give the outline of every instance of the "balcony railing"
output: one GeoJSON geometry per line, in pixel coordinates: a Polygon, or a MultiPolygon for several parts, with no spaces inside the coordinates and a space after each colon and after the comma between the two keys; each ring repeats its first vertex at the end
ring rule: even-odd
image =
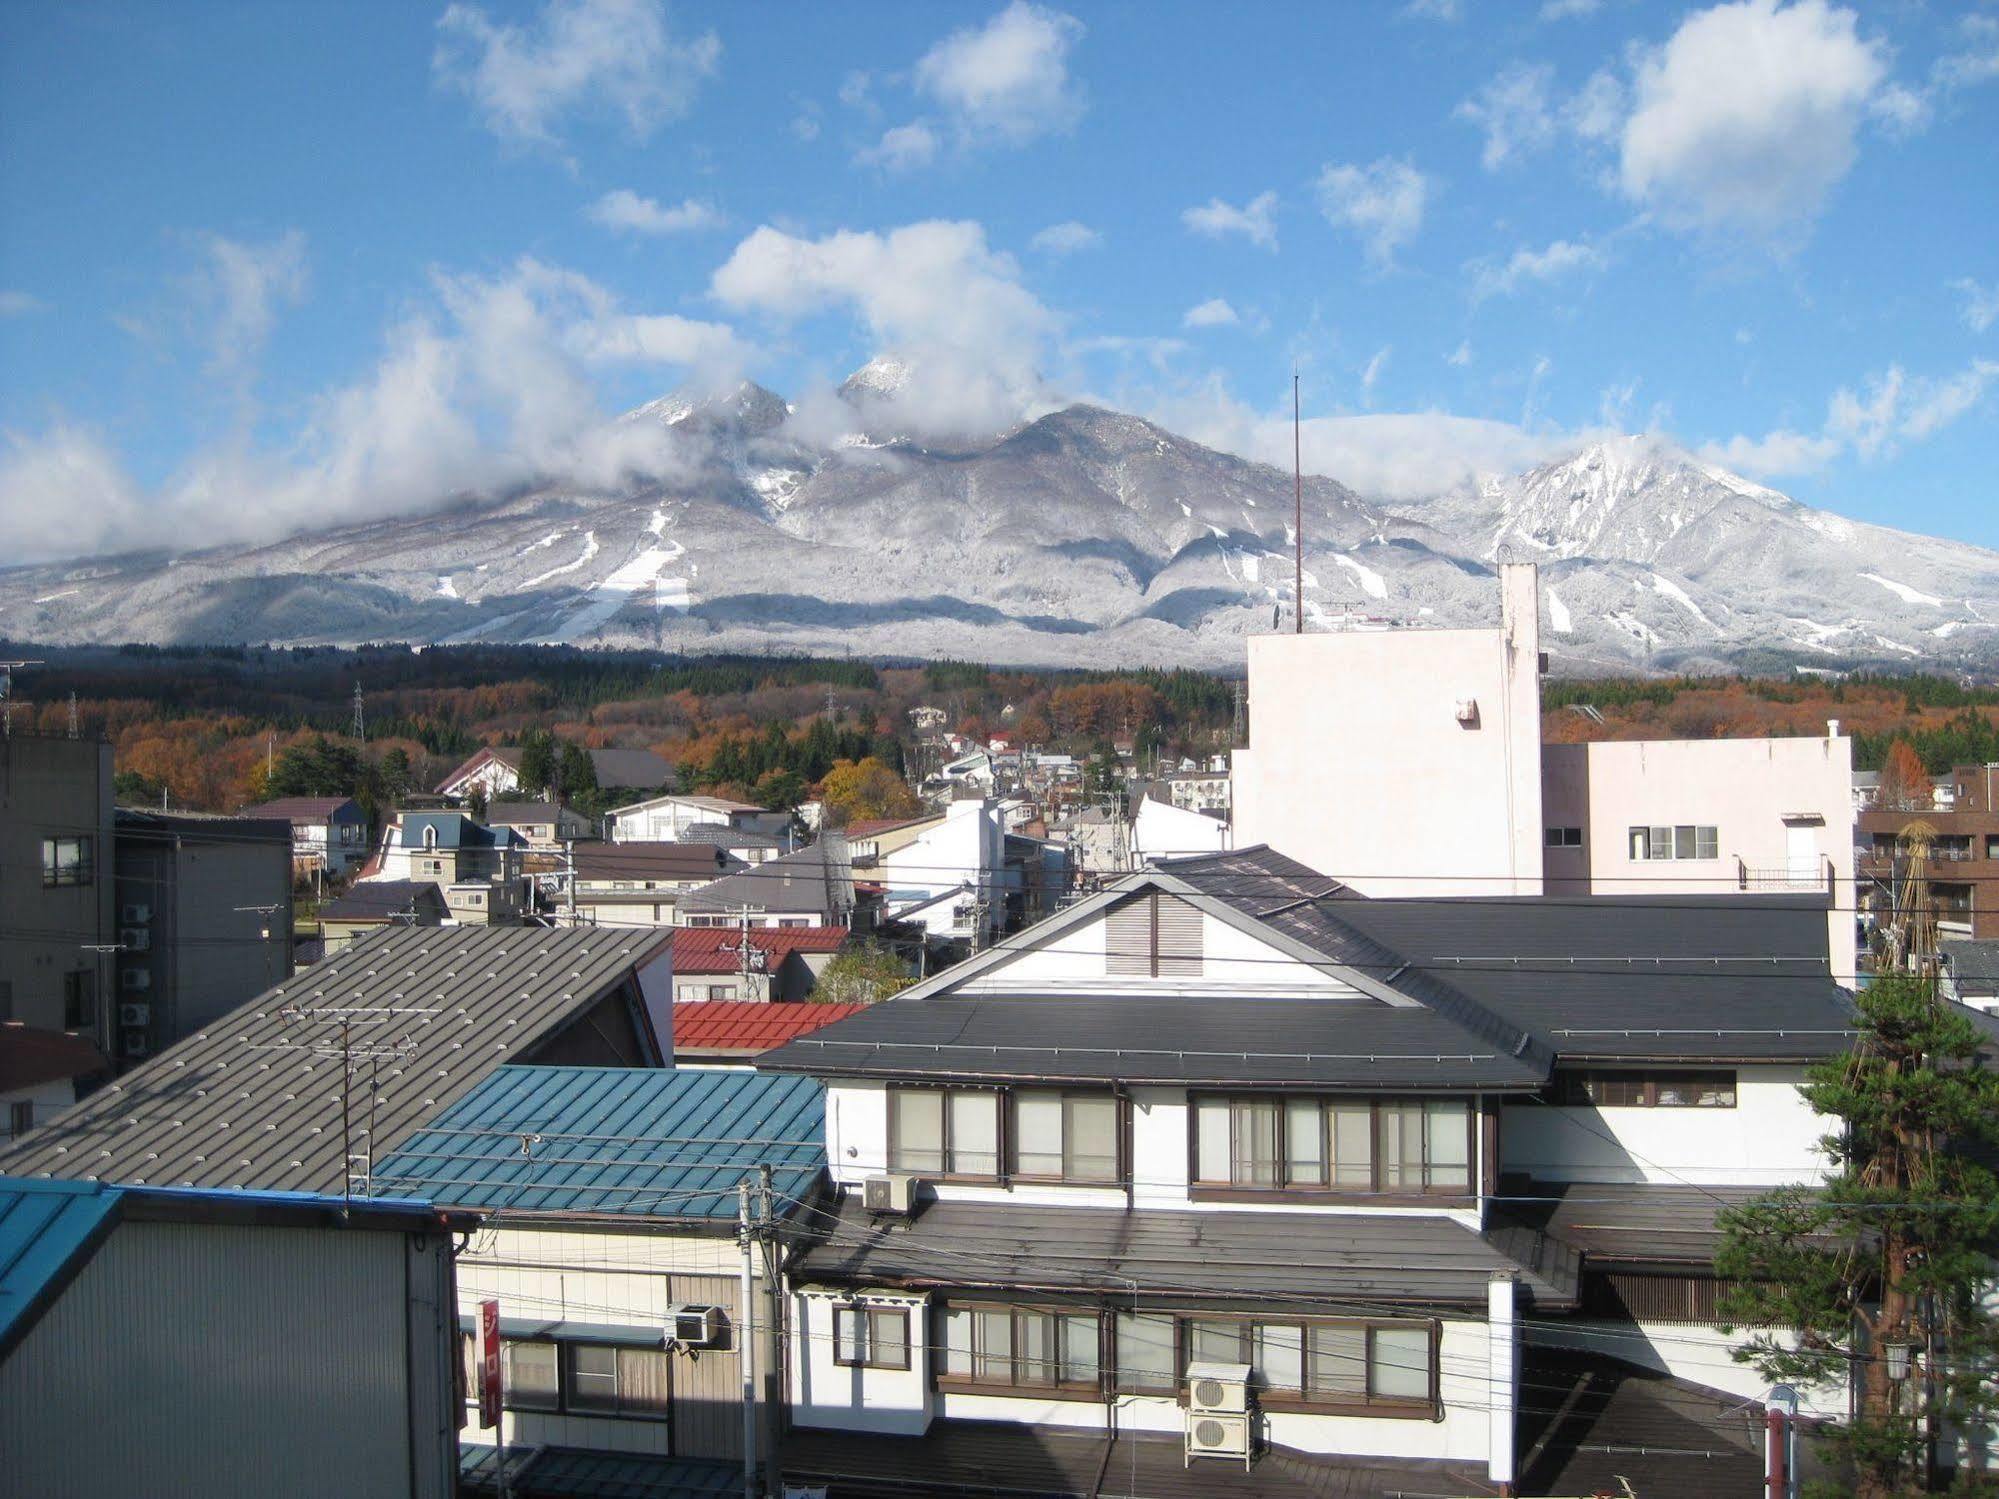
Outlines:
{"type": "Polygon", "coordinates": [[[1830,860],[1820,860],[1816,869],[1790,866],[1753,867],[1738,858],[1738,885],[1741,890],[1777,890],[1833,892],[1834,870],[1830,860]]]}

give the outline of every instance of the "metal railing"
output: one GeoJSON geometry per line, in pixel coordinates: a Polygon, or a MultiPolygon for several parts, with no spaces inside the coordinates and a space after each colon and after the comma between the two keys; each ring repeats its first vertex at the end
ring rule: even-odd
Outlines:
{"type": "Polygon", "coordinates": [[[1834,891],[1835,871],[1831,859],[1823,859],[1812,869],[1791,866],[1753,867],[1737,857],[1738,887],[1742,890],[1812,890],[1830,894],[1834,891]]]}

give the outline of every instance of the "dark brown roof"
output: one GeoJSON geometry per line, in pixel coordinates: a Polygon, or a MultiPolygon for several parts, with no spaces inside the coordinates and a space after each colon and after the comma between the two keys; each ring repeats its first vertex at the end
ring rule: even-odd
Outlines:
{"type": "Polygon", "coordinates": [[[285,819],[295,822],[317,822],[330,820],[336,813],[347,811],[353,815],[340,818],[344,821],[364,821],[359,805],[350,798],[334,796],[318,797],[301,797],[280,798],[242,809],[239,815],[247,817],[264,817],[285,819]]]}
{"type": "Polygon", "coordinates": [[[72,1033],[29,1027],[17,1021],[0,1023],[0,1093],[36,1087],[49,1082],[88,1076],[108,1069],[107,1060],[90,1040],[72,1033]]]}
{"type": "Polygon", "coordinates": [[[745,866],[719,845],[662,841],[658,842],[585,843],[576,845],[572,851],[576,876],[583,880],[666,878],[676,880],[715,879],[745,866]]]}

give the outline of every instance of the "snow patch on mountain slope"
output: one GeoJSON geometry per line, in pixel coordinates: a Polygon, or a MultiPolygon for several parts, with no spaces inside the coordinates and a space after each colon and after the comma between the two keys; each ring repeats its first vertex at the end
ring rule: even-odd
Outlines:
{"type": "Polygon", "coordinates": [[[1862,572],[1860,576],[1873,582],[1890,591],[1907,603],[1944,607],[1946,602],[1943,598],[1923,592],[1909,585],[1872,572],[1862,572]]]}
{"type": "Polygon", "coordinates": [[[1335,554],[1333,560],[1356,577],[1364,593],[1373,598],[1387,598],[1388,584],[1381,574],[1344,554],[1335,554]]]}
{"type": "Polygon", "coordinates": [[[519,586],[524,589],[531,589],[555,577],[576,571],[588,564],[602,550],[593,531],[585,531],[585,548],[581,555],[572,561],[540,573],[519,586]]]}
{"type": "Polygon", "coordinates": [[[436,580],[436,591],[438,596],[455,600],[460,598],[453,579],[450,575],[439,575],[436,580]]]}
{"type": "Polygon", "coordinates": [[[1652,589],[1657,593],[1682,606],[1704,626],[1719,633],[1719,628],[1685,591],[1668,579],[1654,572],[1651,576],[1652,589]]]}
{"type": "MultiPolygon", "coordinates": [[[[1544,585],[1542,592],[1547,606],[1551,631],[1565,635],[1574,633],[1573,618],[1565,602],[1561,599],[1552,585],[1544,585]]],[[[1432,612],[1425,608],[1424,613],[1432,612]]]]}

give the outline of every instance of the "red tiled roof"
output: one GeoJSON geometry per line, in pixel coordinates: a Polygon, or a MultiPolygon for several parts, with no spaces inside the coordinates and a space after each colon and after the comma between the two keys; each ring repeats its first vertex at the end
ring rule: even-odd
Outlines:
{"type": "Polygon", "coordinates": [[[866,1006],[856,1003],[765,1002],[749,1001],[677,1002],[673,1007],[673,1044],[676,1052],[728,1052],[758,1054],[861,1011],[866,1006]]]}
{"type": "MultiPolygon", "coordinates": [[[[742,934],[740,927],[677,927],[673,931],[672,964],[674,974],[721,974],[741,971],[740,941],[742,934]]],[[[750,940],[773,960],[773,967],[794,952],[835,953],[850,933],[844,926],[810,926],[806,927],[750,928],[750,940]]]]}
{"type": "MultiPolygon", "coordinates": [[[[11,1091],[37,1086],[47,1082],[80,1077],[108,1069],[106,1058],[90,1040],[76,1034],[29,1027],[18,1022],[0,1023],[0,1091],[11,1091]]],[[[828,1009],[845,1007],[821,1006],[828,1009]]]]}

